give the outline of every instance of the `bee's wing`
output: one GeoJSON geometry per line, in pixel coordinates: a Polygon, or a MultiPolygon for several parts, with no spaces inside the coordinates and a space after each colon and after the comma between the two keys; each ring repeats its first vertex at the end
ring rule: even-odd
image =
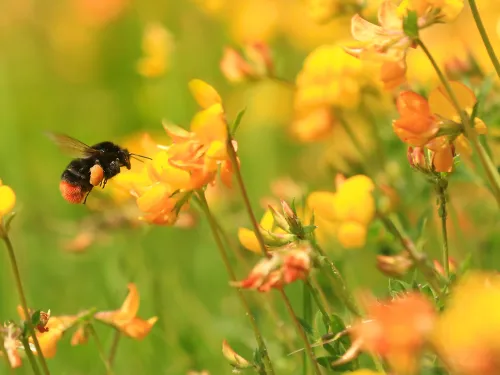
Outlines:
{"type": "Polygon", "coordinates": [[[71,137],[64,134],[50,132],[46,132],[47,136],[55,143],[58,145],[61,150],[67,154],[74,157],[88,157],[99,153],[99,151],[74,138],[71,137]]]}

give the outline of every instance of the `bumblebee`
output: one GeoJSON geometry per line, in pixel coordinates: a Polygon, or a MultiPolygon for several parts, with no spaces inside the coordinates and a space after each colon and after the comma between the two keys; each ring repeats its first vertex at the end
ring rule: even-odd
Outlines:
{"type": "Polygon", "coordinates": [[[65,152],[76,157],[68,165],[62,174],[59,186],[62,196],[67,202],[75,204],[86,203],[87,197],[95,186],[105,187],[108,180],[120,173],[122,167],[131,169],[131,158],[141,161],[139,158],[151,159],[148,157],[131,153],[127,149],[123,148],[116,144],[109,141],[101,142],[91,146],[67,135],[54,133],[47,133],[48,136],[65,152]]]}

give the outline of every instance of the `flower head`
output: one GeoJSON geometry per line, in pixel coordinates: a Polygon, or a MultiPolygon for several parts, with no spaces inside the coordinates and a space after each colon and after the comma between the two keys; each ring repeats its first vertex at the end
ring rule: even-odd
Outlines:
{"type": "Polygon", "coordinates": [[[158,318],[154,317],[144,320],[136,316],[139,308],[139,293],[135,284],[128,284],[129,293],[126,298],[120,309],[113,311],[98,312],[94,316],[97,320],[114,326],[124,334],[132,338],[139,340],[143,339],[150,331],[156,322],[158,318]]]}
{"type": "Polygon", "coordinates": [[[386,359],[393,370],[399,374],[414,374],[417,368],[418,356],[431,333],[436,319],[436,313],[432,304],[424,296],[417,294],[408,294],[403,297],[392,300],[386,303],[373,302],[368,307],[367,316],[369,320],[361,321],[352,327],[353,340],[361,343],[362,349],[374,354],[380,355],[386,359]]]}
{"type": "Polygon", "coordinates": [[[264,78],[273,74],[273,63],[269,47],[266,43],[248,43],[243,50],[243,55],[233,48],[226,47],[220,65],[221,71],[228,80],[235,83],[251,80],[255,80],[264,78]]]}
{"type": "Polygon", "coordinates": [[[398,12],[403,15],[410,11],[415,11],[419,17],[425,17],[442,22],[449,22],[455,19],[463,9],[464,5],[464,0],[403,0],[398,7],[398,12]]]}
{"type": "MultiPolygon", "coordinates": [[[[336,193],[318,191],[310,194],[307,200],[309,208],[314,212],[316,217],[334,225],[334,233],[340,243],[347,248],[358,248],[364,246],[366,239],[368,226],[374,218],[375,212],[375,201],[372,195],[374,184],[369,178],[363,175],[358,175],[339,182],[336,193]]],[[[316,224],[320,227],[320,223],[316,224]]]]}
{"type": "Polygon", "coordinates": [[[299,279],[304,279],[308,276],[311,266],[311,249],[306,245],[296,245],[288,247],[283,247],[281,250],[273,252],[271,257],[262,259],[251,271],[245,280],[233,283],[233,286],[248,289],[255,289],[261,292],[266,292],[273,288],[278,289],[299,279]]]}
{"type": "Polygon", "coordinates": [[[143,76],[148,78],[157,77],[163,75],[168,68],[170,63],[170,58],[174,47],[173,38],[169,31],[160,24],[154,23],[149,25],[145,28],[142,45],[143,56],[139,61],[137,65],[138,72],[143,76]]]}
{"type": "Polygon", "coordinates": [[[487,375],[499,374],[500,370],[500,363],[498,359],[500,352],[500,294],[500,279],[498,274],[479,273],[475,272],[465,276],[453,289],[446,308],[438,321],[434,334],[433,340],[439,353],[443,356],[453,372],[468,375],[480,374],[487,375]]]}
{"type": "Polygon", "coordinates": [[[6,185],[3,185],[0,179],[0,221],[6,215],[10,213],[13,209],[15,205],[16,201],[16,197],[15,193],[12,188],[6,185]]]}

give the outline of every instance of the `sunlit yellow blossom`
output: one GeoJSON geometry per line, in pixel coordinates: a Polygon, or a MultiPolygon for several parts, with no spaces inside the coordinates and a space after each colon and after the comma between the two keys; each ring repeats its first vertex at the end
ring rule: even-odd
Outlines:
{"type": "Polygon", "coordinates": [[[313,142],[325,139],[332,133],[333,126],[335,121],[331,109],[327,107],[319,107],[314,109],[305,111],[295,119],[292,123],[290,130],[293,136],[300,141],[305,142],[313,142]]]}
{"type": "Polygon", "coordinates": [[[126,298],[120,309],[113,311],[99,312],[94,315],[95,319],[114,326],[127,336],[139,340],[144,338],[150,331],[158,318],[154,317],[144,320],[136,316],[139,308],[139,293],[135,284],[128,284],[129,293],[126,298]]]}
{"type": "Polygon", "coordinates": [[[321,23],[329,22],[338,10],[339,6],[338,0],[307,0],[308,13],[311,18],[316,22],[321,23]]]}
{"type": "Polygon", "coordinates": [[[448,22],[454,20],[461,12],[464,6],[464,0],[403,0],[399,6],[398,11],[401,14],[405,15],[409,11],[415,11],[418,16],[425,16],[437,11],[437,14],[432,16],[441,21],[448,22]]]}
{"type": "Polygon", "coordinates": [[[1,220],[3,216],[4,216],[12,211],[15,205],[16,201],[16,196],[12,188],[6,185],[3,185],[1,179],[0,182],[0,220],[1,220]]]}
{"type": "Polygon", "coordinates": [[[169,31],[160,24],[149,24],[145,29],[142,46],[144,55],[139,61],[137,68],[140,74],[147,78],[157,77],[163,75],[170,65],[170,59],[173,49],[173,38],[169,31]]]}
{"type": "Polygon", "coordinates": [[[315,214],[315,216],[328,222],[335,225],[335,234],[339,242],[346,248],[358,248],[364,246],[366,239],[368,226],[373,219],[375,214],[375,203],[372,193],[374,186],[373,182],[367,177],[362,175],[357,175],[346,180],[338,186],[336,193],[326,192],[314,192],[310,194],[307,200],[308,206],[315,214]]]}
{"type": "Polygon", "coordinates": [[[305,61],[302,69],[298,75],[296,80],[297,90],[295,101],[295,105],[297,109],[301,109],[322,106],[332,106],[344,108],[353,108],[358,105],[361,97],[361,90],[367,82],[363,70],[362,63],[357,59],[345,53],[341,47],[336,45],[324,45],[311,52],[305,61]]]}
{"type": "Polygon", "coordinates": [[[471,273],[458,283],[452,291],[445,310],[438,321],[434,334],[434,341],[439,353],[443,355],[453,372],[468,375],[492,375],[500,373],[500,364],[498,360],[500,353],[500,278],[498,274],[478,273],[471,273]]]}

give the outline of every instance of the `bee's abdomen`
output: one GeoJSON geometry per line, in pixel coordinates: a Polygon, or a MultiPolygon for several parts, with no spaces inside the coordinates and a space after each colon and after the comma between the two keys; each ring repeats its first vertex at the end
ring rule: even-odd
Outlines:
{"type": "Polygon", "coordinates": [[[61,180],[59,187],[63,198],[67,201],[74,204],[78,204],[83,202],[87,193],[91,190],[85,190],[82,186],[76,185],[64,180],[61,180]]]}

